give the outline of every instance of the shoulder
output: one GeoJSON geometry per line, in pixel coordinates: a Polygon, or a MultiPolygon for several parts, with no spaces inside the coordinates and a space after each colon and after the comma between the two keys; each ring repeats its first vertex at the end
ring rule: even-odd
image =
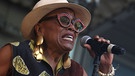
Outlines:
{"type": "Polygon", "coordinates": [[[76,72],[80,75],[85,76],[87,76],[87,74],[84,69],[80,64],[73,60],[71,60],[71,68],[75,68],[73,69],[77,71],[76,72]]]}
{"type": "Polygon", "coordinates": [[[75,72],[78,76],[82,75],[80,76],[87,76],[87,75],[83,67],[77,62],[73,60],[71,60],[71,67],[70,67],[74,73],[75,72]]]}
{"type": "Polygon", "coordinates": [[[10,66],[11,68],[11,64],[12,60],[11,62],[12,56],[12,46],[9,44],[6,45],[0,48],[0,68],[1,66],[0,71],[0,76],[2,75],[2,76],[6,74],[7,74],[7,71],[8,73],[10,66]]]}
{"type": "Polygon", "coordinates": [[[0,59],[0,63],[3,63],[1,61],[11,61],[11,60],[13,56],[13,48],[19,46],[20,46],[20,42],[13,42],[9,43],[0,48],[0,59]]]}
{"type": "Polygon", "coordinates": [[[21,46],[29,45],[30,41],[31,40],[24,40],[26,41],[18,42],[11,42],[10,44],[16,47],[21,46]]]}
{"type": "Polygon", "coordinates": [[[71,66],[82,68],[82,66],[77,62],[71,59],[71,66]]]}
{"type": "Polygon", "coordinates": [[[12,48],[11,44],[6,44],[6,45],[0,48],[0,60],[4,59],[8,59],[11,58],[12,54],[12,48]]]}

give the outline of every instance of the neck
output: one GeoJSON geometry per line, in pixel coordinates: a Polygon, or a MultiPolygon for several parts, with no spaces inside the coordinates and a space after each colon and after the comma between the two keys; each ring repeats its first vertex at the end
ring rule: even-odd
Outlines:
{"type": "Polygon", "coordinates": [[[44,55],[47,60],[49,65],[51,66],[54,71],[59,61],[62,57],[64,54],[65,53],[60,53],[56,50],[50,50],[48,49],[44,51],[44,55]]]}

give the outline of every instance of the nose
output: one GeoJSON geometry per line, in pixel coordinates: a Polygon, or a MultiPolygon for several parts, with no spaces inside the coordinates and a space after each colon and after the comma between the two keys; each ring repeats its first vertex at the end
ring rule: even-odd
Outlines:
{"type": "Polygon", "coordinates": [[[68,30],[76,32],[76,31],[74,26],[71,22],[68,28],[67,27],[68,30]]]}

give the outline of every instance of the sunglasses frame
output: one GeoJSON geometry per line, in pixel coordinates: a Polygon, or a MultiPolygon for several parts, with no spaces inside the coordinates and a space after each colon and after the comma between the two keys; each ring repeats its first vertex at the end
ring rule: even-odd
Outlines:
{"type": "Polygon", "coordinates": [[[72,18],[72,16],[66,13],[61,13],[56,15],[47,17],[46,16],[41,19],[38,23],[40,23],[44,21],[50,20],[51,19],[55,19],[56,18],[62,27],[66,28],[70,26],[72,24],[73,25],[75,29],[74,30],[79,33],[80,32],[82,32],[86,27],[79,18],[72,18]],[[63,16],[67,16],[66,17],[70,19],[68,20],[70,20],[68,25],[64,25],[61,21],[60,18],[63,16]],[[76,22],[80,22],[82,24],[83,28],[79,31],[76,29],[75,24],[76,22]]]}

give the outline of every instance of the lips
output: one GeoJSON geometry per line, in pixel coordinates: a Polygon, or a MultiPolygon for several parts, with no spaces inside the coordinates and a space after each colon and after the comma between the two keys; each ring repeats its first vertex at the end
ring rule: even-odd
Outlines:
{"type": "Polygon", "coordinates": [[[65,34],[62,38],[67,41],[73,41],[74,39],[73,35],[69,34],[65,34]]]}

